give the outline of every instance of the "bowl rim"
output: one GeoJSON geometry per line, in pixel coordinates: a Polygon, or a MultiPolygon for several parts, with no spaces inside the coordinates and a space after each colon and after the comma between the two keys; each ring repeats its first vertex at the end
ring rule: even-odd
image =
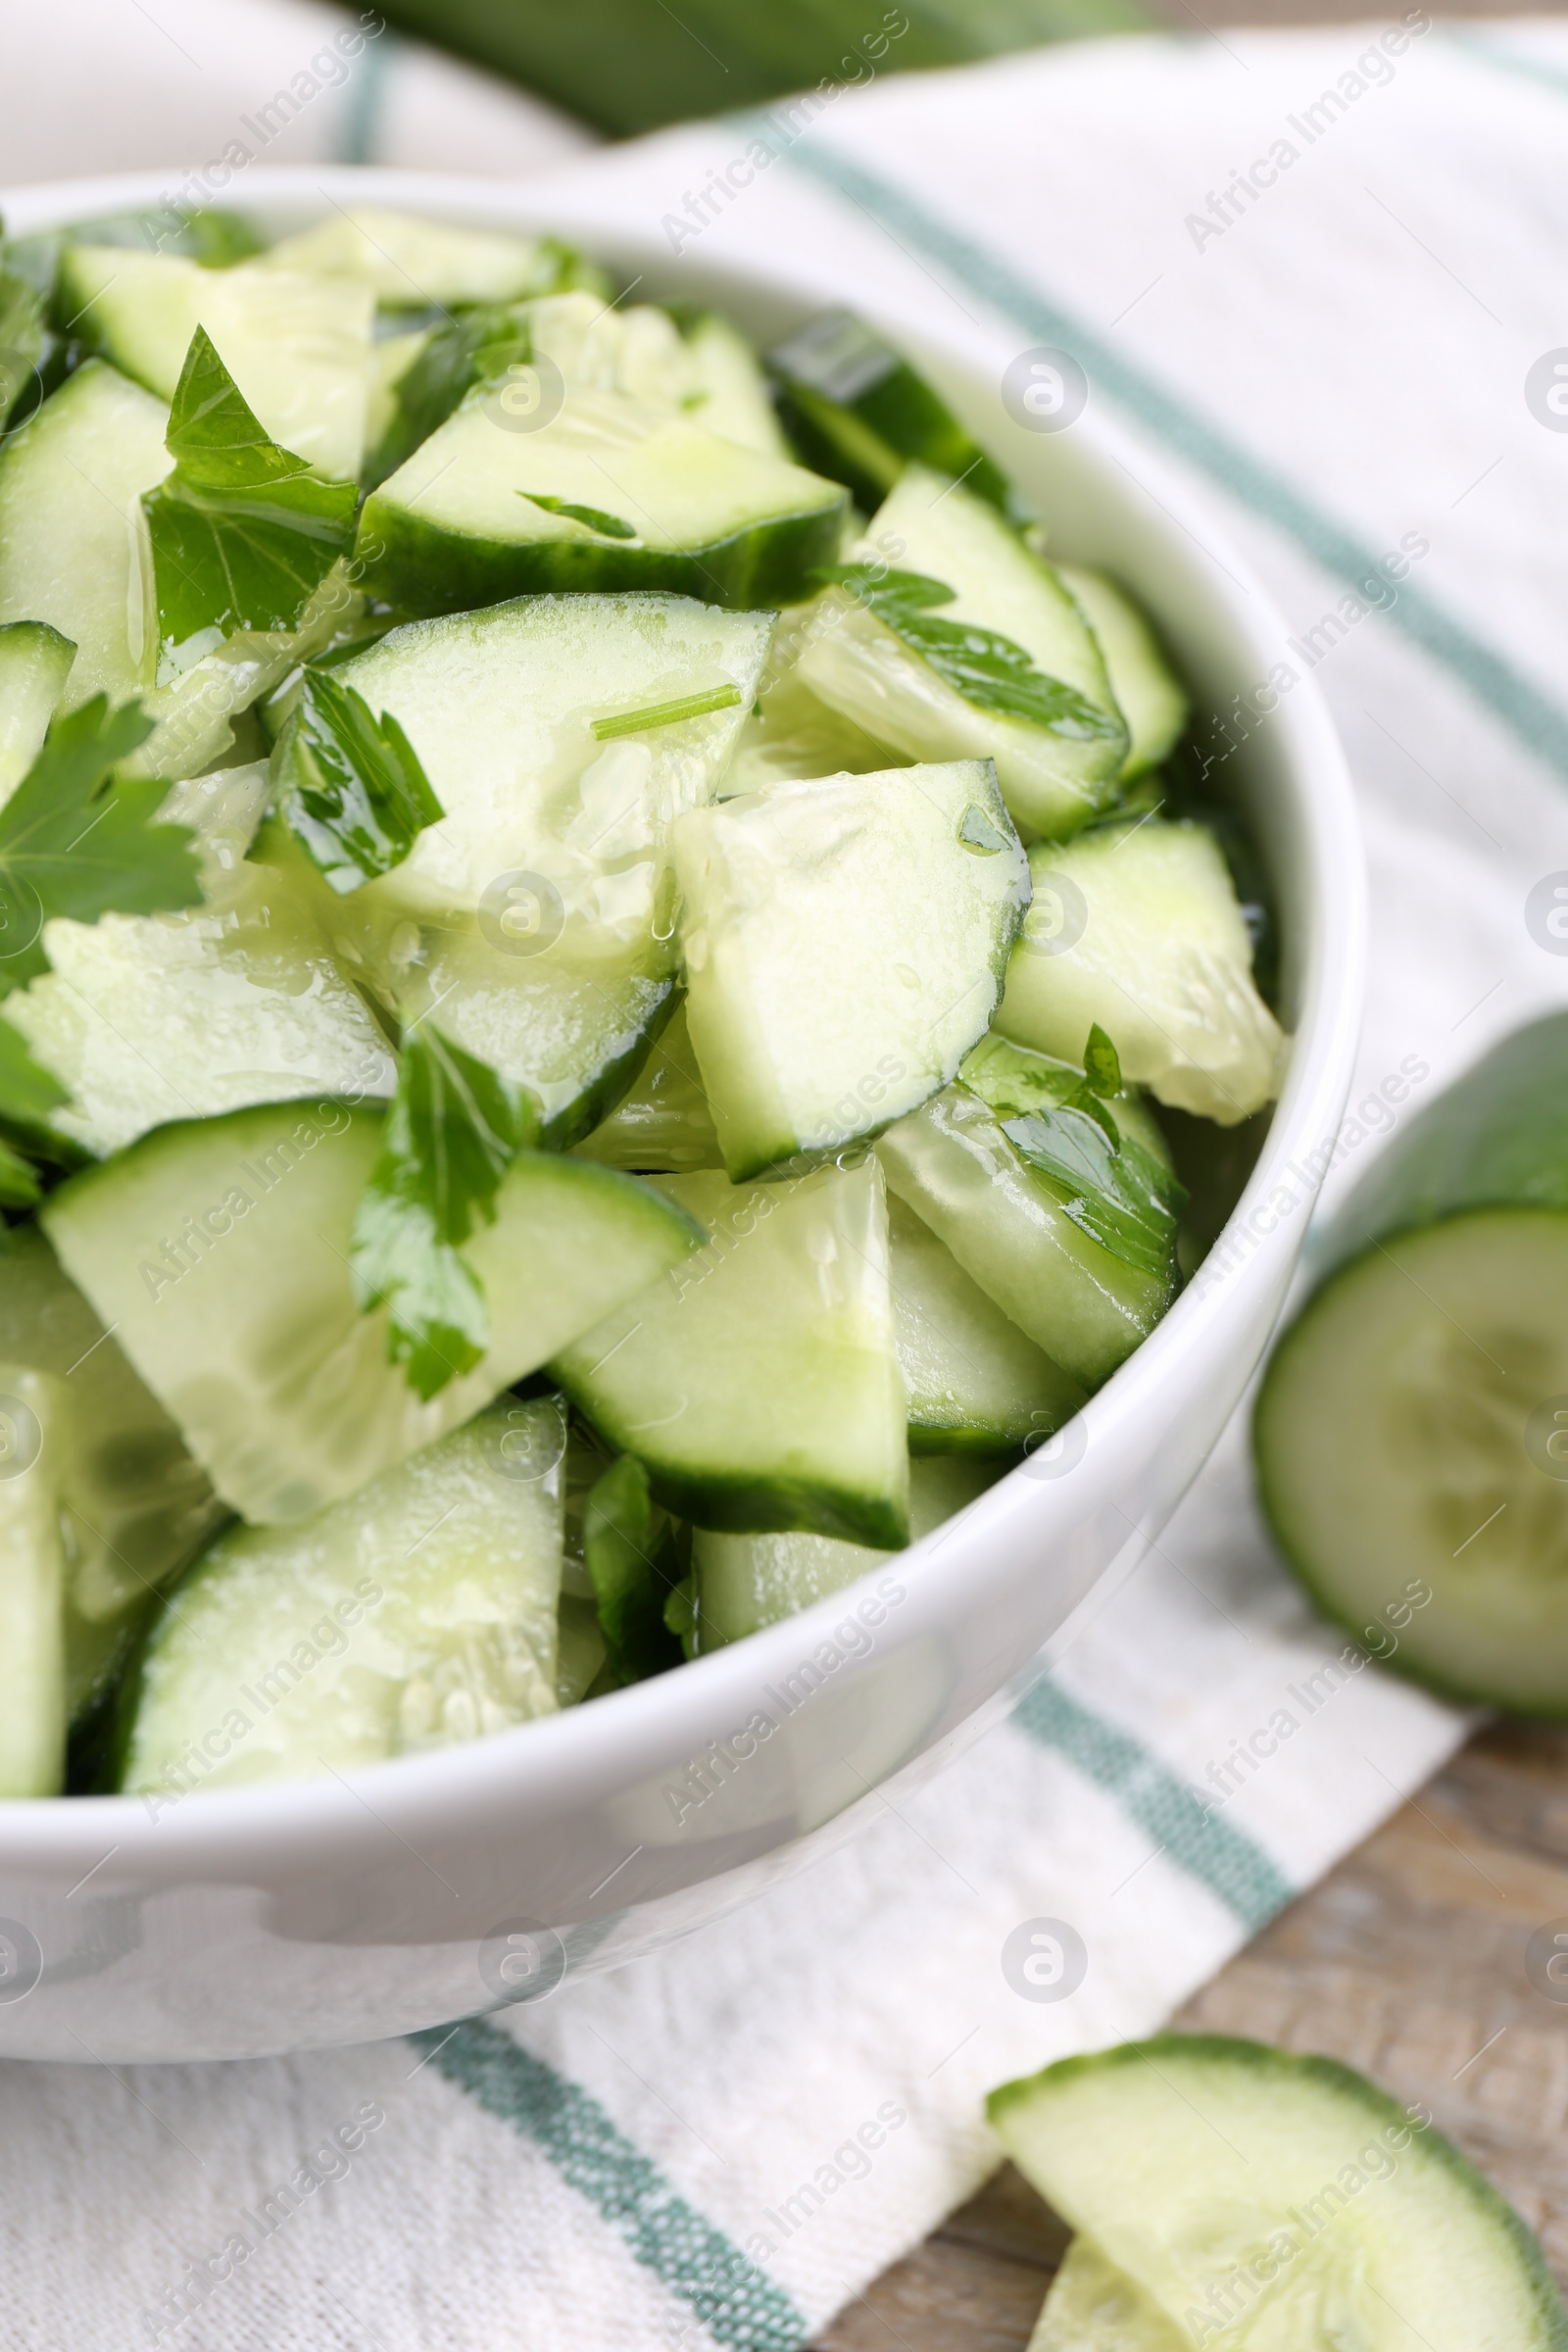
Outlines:
{"type": "MultiPolygon", "coordinates": [[[[761,1684],[785,1675],[882,1570],[760,1633],[664,1675],[480,1740],[378,1761],[333,1777],[359,1801],[359,1838],[368,1829],[480,1821],[497,1802],[592,1800],[613,1792],[672,1746],[699,1757],[714,1742],[713,1725],[745,1721],[761,1684]]],[[[1335,1133],[1344,1110],[1359,1031],[1366,957],[1366,885],[1349,772],[1319,686],[1309,675],[1270,713],[1276,760],[1306,859],[1301,1005],[1285,1085],[1252,1173],[1215,1248],[1255,1215],[1304,1152],[1335,1133]]],[[[157,1881],[234,1875],[272,1852],[302,1863],[358,1841],[325,1781],[313,1779],[200,1791],[202,1803],[153,1809],[139,1795],[0,1799],[0,1863],[70,1870],[113,1845],[120,1874],[140,1872],[157,1881]]],[[[742,266],[713,257],[679,263],[592,185],[593,156],[538,179],[519,182],[352,165],[251,168],[226,198],[242,210],[315,212],[352,200],[521,233],[546,229],[643,261],[656,275],[683,270],[807,311],[840,301],[807,267],[742,266]]],[[[1295,1220],[1281,1216],[1221,1280],[1194,1283],[1083,1410],[1091,1453],[1102,1461],[1198,1343],[1242,1336],[1271,1294],[1283,1295],[1317,1187],[1295,1220]]],[[[1286,633],[1279,612],[1202,497],[1155,451],[1093,403],[1073,428],[1098,472],[1129,471],[1169,519],[1148,526],[1200,573],[1263,678],[1286,633]]],[[[99,213],[165,205],[179,171],[127,172],[0,189],[7,232],[26,235],[99,213]]],[[[972,374],[987,334],[944,334],[907,304],[873,293],[857,307],[893,339],[918,342],[972,374]]],[[[944,1567],[934,1558],[947,1530],[896,1556],[900,1579],[922,1605],[906,1616],[940,1629],[944,1567]]],[[[948,1525],[971,1528],[1025,1509],[1014,1469],[948,1525]]]]}

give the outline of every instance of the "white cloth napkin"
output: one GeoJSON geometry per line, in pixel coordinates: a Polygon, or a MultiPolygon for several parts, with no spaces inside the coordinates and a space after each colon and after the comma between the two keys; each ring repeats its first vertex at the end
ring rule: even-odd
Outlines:
{"type": "MultiPolygon", "coordinates": [[[[549,2002],[405,2041],[229,2067],[6,2067],[0,2345],[115,2352],[142,2341],[282,2352],[707,2347],[786,2352],[928,2231],[996,2162],[979,2111],[986,2086],[1068,2051],[1149,2030],[1430,1773],[1463,1734],[1462,1718],[1378,1672],[1314,1620],[1270,1555],[1250,1502],[1242,1432],[1234,1430],[1147,1561],[1004,1727],[805,1878],[617,1977],[567,1980],[549,2002]]],[[[1386,1131],[1503,1031],[1568,995],[1568,965],[1526,930],[1528,891],[1568,861],[1568,702],[1559,656],[1568,568],[1568,440],[1546,395],[1560,339],[1568,28],[1539,22],[1439,31],[1415,14],[1392,26],[1088,44],[836,96],[798,137],[779,109],[605,151],[529,102],[380,33],[293,121],[272,161],[322,157],[520,172],[570,160],[560,185],[606,225],[689,223],[688,196],[760,138],[772,159],[700,232],[727,264],[810,258],[851,303],[867,287],[952,317],[998,366],[1041,343],[1072,349],[1104,403],[1197,477],[1286,614],[1280,662],[1317,674],[1344,731],[1359,785],[1373,882],[1375,952],[1364,1054],[1330,1195],[1353,1180],[1386,1131]],[[1395,604],[1355,592],[1379,557],[1411,557],[1395,604]],[[1407,1106],[1389,1111],[1378,1083],[1419,1067],[1407,1106]]],[[[7,178],[203,159],[347,18],[282,0],[79,0],[68,18],[20,17],[0,102],[7,178]]]]}

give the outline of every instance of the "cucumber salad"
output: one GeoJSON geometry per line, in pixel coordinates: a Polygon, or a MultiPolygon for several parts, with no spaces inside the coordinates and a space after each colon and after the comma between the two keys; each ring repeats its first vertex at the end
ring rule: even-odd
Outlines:
{"type": "Polygon", "coordinates": [[[156,1798],[349,1767],[514,1726],[675,1666],[807,1605],[933,1529],[1061,1428],[1162,1316],[1234,1197],[1286,1051],[1268,997],[1268,917],[1235,820],[1202,801],[1183,687],[1141,611],[1109,576],[1047,561],[1049,529],[906,361],[845,313],[818,318],[764,355],[721,316],[639,302],[564,244],[339,209],[269,249],[239,217],[113,218],[0,245],[0,1794],[125,1789],[156,1798]]]}

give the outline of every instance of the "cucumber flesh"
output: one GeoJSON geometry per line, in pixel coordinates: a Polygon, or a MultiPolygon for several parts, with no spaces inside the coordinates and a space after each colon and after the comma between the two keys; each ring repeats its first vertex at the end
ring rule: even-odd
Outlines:
{"type": "Polygon", "coordinates": [[[1130,1353],[1164,1312],[1173,1295],[1174,1277],[1144,1272],[1115,1256],[1075,1223],[1048,1183],[1029,1166],[1004,1133],[1001,1119],[979,1096],[959,1083],[882,1135],[874,1148],[892,1190],[927,1224],[985,1294],[1073,1380],[1093,1390],[1130,1353]]]}
{"type": "Polygon", "coordinates": [[[64,1397],[62,1383],[29,1367],[0,1360],[0,1799],[59,1794],[64,1783],[67,1717],[64,1643],[66,1565],[62,1538],[59,1484],[64,1397]]]}
{"type": "Polygon", "coordinates": [[[735,1188],[716,1171],[657,1179],[658,1189],[710,1233],[708,1249],[638,1296],[553,1360],[553,1373],[607,1445],[643,1460],[660,1502],[696,1525],[746,1532],[800,1528],[897,1548],[906,1540],[908,1472],[903,1385],[895,1350],[884,1194],[874,1161],[850,1169],[831,1165],[788,1184],[735,1188]]]}
{"type": "MultiPolygon", "coordinates": [[[[729,1534],[698,1529],[693,1534],[694,1604],[694,1653],[703,1654],[794,1614],[897,1556],[891,1551],[799,1531],[754,1535],[729,1534]]],[[[919,1541],[975,1499],[1002,1472],[999,1462],[935,1456],[910,1462],[909,1541],[919,1541]]]]}
{"type": "Polygon", "coordinates": [[[1126,784],[1165,760],[1186,729],[1190,707],[1186,691],[1175,674],[1149,621],[1134,602],[1105,573],[1062,564],[1054,567],[1090,624],[1104,661],[1113,697],[1127,724],[1130,741],[1120,779],[1126,784]]]}
{"type": "Polygon", "coordinates": [[[1250,939],[1226,862],[1215,837],[1201,824],[1150,817],[1132,826],[1107,826],[1060,849],[1040,844],[1029,854],[1034,898],[1011,960],[998,1027],[1041,1053],[1079,1061],[1090,1030],[1097,1022],[1115,1039],[1124,1075],[1168,1104],[1233,1126],[1277,1097],[1282,1076],[1286,1040],[1252,981],[1250,939]]]}
{"type": "MultiPolygon", "coordinates": [[[[396,629],[339,671],[378,712],[390,711],[405,728],[445,811],[391,873],[341,899],[317,885],[323,925],[346,966],[401,1017],[416,1018],[439,1004],[441,1027],[455,1042],[532,1090],[544,1108],[546,1142],[567,1145],[591,1129],[625,1090],[669,1008],[676,965],[668,830],[677,813],[711,798],[765,659],[771,622],[660,595],[533,599],[396,629]],[[592,724],[715,689],[734,698],[716,710],[601,741],[592,724]]],[[[296,780],[298,729],[288,725],[273,754],[279,790],[296,780]]]]}
{"type": "Polygon", "coordinates": [[[890,1194],[889,1208],[897,1348],[908,1399],[908,1440],[912,1455],[963,1452],[1005,1456],[1055,1431],[1087,1401],[1086,1392],[1044,1353],[963,1269],[934,1232],[895,1194],[890,1194]]]}
{"type": "Polygon", "coordinates": [[[765,377],[749,342],[723,318],[711,312],[701,314],[684,335],[691,382],[687,398],[691,415],[703,429],[768,457],[787,461],[791,453],[781,430],[765,377]]]}
{"type": "Polygon", "coordinates": [[[1026,2352],[1192,2352],[1192,2335],[1176,2327],[1125,2273],[1117,2270],[1087,2237],[1073,2237],[1054,2280],[1026,2352]]]}
{"type": "Polygon", "coordinates": [[[130,1632],[158,1592],[181,1571],[225,1515],[202,1470],[186,1449],[174,1423],[138,1376],[33,1225],[12,1230],[0,1279],[0,1359],[51,1379],[60,1401],[58,1508],[64,1551],[67,1710],[73,1723],[98,1698],[130,1632]]]}
{"type": "Polygon", "coordinates": [[[572,265],[573,256],[550,238],[525,238],[433,221],[379,206],[340,207],[329,218],[274,245],[266,258],[267,268],[355,280],[369,289],[378,304],[392,310],[514,301],[550,290],[572,265]]]}
{"type": "Polygon", "coordinates": [[[382,1034],[358,992],[343,977],[308,900],[287,872],[244,858],[248,827],[235,831],[221,821],[247,803],[258,813],[267,790],[267,769],[259,764],[193,781],[184,798],[204,817],[204,906],[188,912],[152,916],[107,914],[91,925],[59,918],[44,925],[43,944],[53,969],[7,999],[6,1016],[73,1098],[49,1122],[57,1132],[101,1159],[168,1121],[211,1116],[258,1102],[297,1100],[308,1092],[387,1098],[394,1092],[396,1069],[382,1034]],[[201,790],[215,787],[216,816],[203,804],[201,790]]]}
{"type": "Polygon", "coordinates": [[[1568,2342],[1568,2319],[1538,2242],[1519,2217],[1439,2132],[1338,2063],[1225,2037],[1170,2035],[1062,2062],[991,2094],[989,2116],[1005,2149],[1039,2191],[1164,2314],[1180,2342],[1226,2341],[1267,2352],[1355,2346],[1358,2352],[1554,2352],[1568,2342]]]}
{"type": "Polygon", "coordinates": [[[77,648],[45,621],[14,621],[0,626],[0,806],[11,796],[42,748],[49,723],[63,696],[77,648]]]}
{"type": "Polygon", "coordinates": [[[151,1633],[127,1690],[121,1788],[172,1802],[191,1792],[353,1769],[383,1758],[484,1737],[557,1710],[557,1616],[561,1577],[563,1412],[554,1398],[497,1406],[376,1479],[363,1492],[288,1528],[233,1528],[218,1538],[182,1582],[151,1633]]]}
{"type": "Polygon", "coordinates": [[[764,607],[797,600],[810,592],[812,569],[837,556],[846,493],[804,469],[703,430],[661,404],[568,382],[558,414],[530,430],[506,430],[493,413],[505,390],[478,388],[365,504],[358,545],[370,592],[416,613],[446,613],[542,592],[671,591],[729,607],[764,607]],[[561,510],[567,506],[613,518],[611,532],[561,510]]]}
{"type": "Polygon", "coordinates": [[[75,337],[166,402],[172,401],[195,329],[205,328],[249,406],[272,439],[328,478],[356,479],[363,464],[373,301],[369,290],[348,278],[308,274],[258,262],[216,270],[175,255],[133,252],[122,247],[67,246],[62,255],[57,298],[75,337]]]}
{"type": "Polygon", "coordinates": [[[252,1522],[304,1519],[432,1443],[691,1251],[700,1238],[684,1214],[647,1188],[614,1171],[546,1153],[520,1153],[496,1194],[496,1219],[465,1245],[489,1305],[493,1343],[480,1363],[422,1403],[387,1355],[386,1309],[361,1313],[348,1274],[353,1215],[379,1148],[382,1114],[375,1108],[316,1100],[160,1128],[110,1162],[73,1178],[47,1200],[40,1218],[64,1264],[179,1427],[221,1496],[252,1522]]]}
{"type": "Polygon", "coordinates": [[[682,1003],[658,1037],[635,1083],[613,1111],[574,1148],[578,1154],[630,1172],[680,1173],[722,1166],[717,1136],[692,1046],[682,1003]]]}
{"type": "Polygon", "coordinates": [[[800,664],[804,682],[821,699],[862,727],[917,760],[992,759],[1006,805],[1025,835],[1064,836],[1078,829],[1112,802],[1128,746],[1102,653],[1077,604],[1054,572],[1029,551],[986,501],[919,466],[909,466],[880,508],[856,557],[940,580],[956,592],[934,617],[997,631],[1027,652],[1039,671],[1073,688],[1103,715],[1104,732],[1077,736],[985,709],[965,699],[871,612],[840,589],[828,590],[819,609],[819,625],[800,664]]]}
{"type": "Polygon", "coordinates": [[[674,835],[688,988],[688,1020],[728,1172],[736,1183],[803,1153],[822,1153],[885,1127],[944,1086],[990,1022],[1025,902],[1026,862],[988,763],[975,760],[788,783],[682,816],[674,835]]]}

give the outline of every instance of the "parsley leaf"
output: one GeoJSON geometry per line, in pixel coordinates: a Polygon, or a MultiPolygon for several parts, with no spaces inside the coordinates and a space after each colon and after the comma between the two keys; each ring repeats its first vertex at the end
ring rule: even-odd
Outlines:
{"type": "Polygon", "coordinates": [[[1065,682],[1041,672],[1026,650],[1004,635],[973,623],[959,623],[936,617],[928,608],[954,602],[956,593],[945,583],[920,574],[862,563],[817,567],[811,576],[842,587],[923,660],[952,688],[974,707],[1021,720],[1070,740],[1107,739],[1121,733],[1121,719],[1065,682]]]}
{"type": "Polygon", "coordinates": [[[359,691],[330,672],[307,666],[284,749],[280,744],[280,812],[310,859],[334,891],[344,895],[392,870],[407,858],[420,829],[443,818],[444,810],[403,727],[390,712],[376,719],[359,691]]]}
{"type": "Polygon", "coordinates": [[[403,1363],[410,1385],[426,1400],[478,1361],[490,1341],[489,1319],[481,1283],[460,1251],[478,1218],[493,1223],[495,1195],[512,1160],[538,1133],[538,1110],[531,1096],[426,1025],[405,1036],[397,1092],[386,1118],[380,1151],[355,1213],[350,1265],[363,1310],[390,1301],[388,1360],[403,1363]]]}
{"type": "Polygon", "coordinates": [[[485,305],[450,318],[434,329],[394,388],[394,413],[366,471],[372,487],[388,477],[452,415],[472,386],[504,375],[511,365],[527,363],[532,358],[532,340],[526,317],[510,307],[485,305]]]}
{"type": "Polygon", "coordinates": [[[637,527],[620,516],[587,505],[577,504],[541,493],[520,491],[515,494],[548,513],[557,514],[578,522],[600,535],[625,540],[637,538],[637,527]]]}
{"type": "MultiPolygon", "coordinates": [[[[24,1152],[52,1159],[71,1157],[71,1150],[48,1132],[48,1115],[70,1100],[68,1093],[45,1068],[32,1059],[27,1044],[12,1024],[0,1019],[0,1206],[19,1210],[34,1206],[41,1198],[41,1184],[35,1167],[24,1152]]],[[[0,1249],[4,1249],[4,1227],[0,1224],[0,1249]]]]}
{"type": "Polygon", "coordinates": [[[647,1470],[634,1455],[622,1455],[596,1482],[587,1494],[584,1518],[584,1558],[611,1665],[625,1684],[681,1663],[682,1644],[665,1624],[665,1607],[682,1575],[673,1526],[652,1503],[647,1470]]]}
{"type": "Polygon", "coordinates": [[[1138,1139],[1120,1128],[1107,1099],[1123,1092],[1119,1060],[1112,1040],[1096,1024],[1086,1046],[1084,1074],[991,1034],[964,1059],[959,1078],[996,1112],[1005,1137],[1080,1229],[1121,1261],[1150,1276],[1174,1282],[1177,1221],[1187,1194],[1172,1172],[1138,1139]]]}
{"type": "Polygon", "coordinates": [[[306,462],[273,442],[249,408],[205,331],[196,328],[172,402],[167,445],[175,462],[173,473],[141,500],[151,537],[160,628],[166,651],[211,628],[220,632],[292,630],[330,568],[352,541],[358,493],[352,483],[321,480],[310,472],[306,462]]]}
{"type": "Polygon", "coordinates": [[[111,781],[112,770],[151,735],[152,723],[133,703],[111,712],[102,693],[52,723],[42,751],[0,812],[0,996],[49,969],[40,937],[45,921],[58,915],[92,924],[106,911],[149,913],[197,906],[203,897],[191,831],[182,826],[157,822],[157,812],[169,794],[168,782],[157,778],[111,781]]]}

